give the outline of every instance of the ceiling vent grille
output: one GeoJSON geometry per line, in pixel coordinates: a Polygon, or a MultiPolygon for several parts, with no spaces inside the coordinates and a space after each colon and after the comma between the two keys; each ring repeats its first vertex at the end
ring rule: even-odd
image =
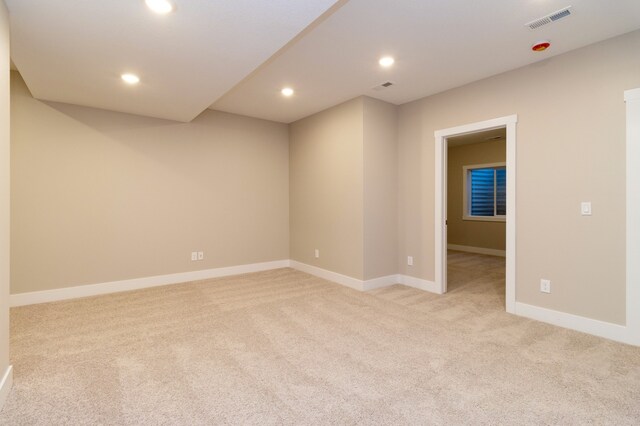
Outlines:
{"type": "Polygon", "coordinates": [[[572,6],[568,6],[564,8],[545,16],[532,21],[524,25],[533,30],[548,24],[569,16],[572,14],[571,10],[572,6]]]}
{"type": "Polygon", "coordinates": [[[383,83],[378,86],[373,87],[373,90],[378,91],[383,90],[389,87],[394,85],[394,83],[389,81],[388,81],[384,83],[383,83]]]}

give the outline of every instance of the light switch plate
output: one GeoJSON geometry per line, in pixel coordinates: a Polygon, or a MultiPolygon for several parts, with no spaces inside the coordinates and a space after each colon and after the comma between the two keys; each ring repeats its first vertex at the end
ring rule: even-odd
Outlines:
{"type": "Polygon", "coordinates": [[[582,202],[581,205],[581,214],[584,216],[589,216],[593,213],[592,212],[591,202],[582,202]]]}

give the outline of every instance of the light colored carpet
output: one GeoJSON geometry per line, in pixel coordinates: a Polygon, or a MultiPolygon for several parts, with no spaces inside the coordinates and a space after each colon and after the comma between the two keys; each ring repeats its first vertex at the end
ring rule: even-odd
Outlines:
{"type": "Polygon", "coordinates": [[[504,260],[487,256],[452,253],[449,273],[450,293],[441,297],[399,285],[366,293],[357,292],[290,269],[284,269],[71,301],[11,309],[11,355],[15,370],[14,387],[0,416],[0,424],[22,425],[103,424],[261,424],[640,424],[640,349],[505,314],[504,309],[504,260]],[[478,273],[464,268],[475,264],[478,273]]]}

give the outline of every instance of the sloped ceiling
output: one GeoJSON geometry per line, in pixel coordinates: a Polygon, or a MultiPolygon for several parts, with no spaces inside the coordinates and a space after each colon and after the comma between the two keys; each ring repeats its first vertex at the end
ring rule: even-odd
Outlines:
{"type": "Polygon", "coordinates": [[[335,4],[335,0],[295,1],[287,0],[254,1],[250,0],[174,0],[175,10],[167,15],[158,15],[150,11],[143,0],[115,0],[99,1],[77,0],[6,0],[10,13],[11,25],[12,59],[34,96],[42,100],[62,102],[167,119],[190,121],[264,62],[335,4]],[[124,86],[119,76],[127,71],[140,75],[141,81],[136,87],[124,86]]]}
{"type": "Polygon", "coordinates": [[[5,0],[10,10],[12,30],[12,59],[36,98],[183,121],[189,121],[207,108],[288,123],[357,96],[368,95],[397,105],[516,68],[640,28],[640,1],[636,0],[485,0],[481,1],[445,0],[324,0],[302,1],[280,0],[174,0],[175,11],[163,17],[150,12],[142,0],[87,1],[83,0],[5,0]],[[571,16],[531,31],[525,23],[571,5],[571,16]],[[136,72],[143,80],[135,87],[125,86],[118,77],[122,72],[136,72]],[[537,41],[548,39],[553,43],[548,51],[536,53],[529,48],[537,41]],[[376,61],[383,55],[391,55],[397,60],[393,66],[383,70],[376,61]],[[295,89],[295,95],[287,99],[279,94],[284,85],[295,89]],[[384,90],[379,85],[388,81],[395,83],[384,90]]]}

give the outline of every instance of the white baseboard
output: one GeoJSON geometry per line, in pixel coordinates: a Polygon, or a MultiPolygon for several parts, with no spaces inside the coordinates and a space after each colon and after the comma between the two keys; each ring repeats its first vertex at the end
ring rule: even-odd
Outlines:
{"type": "Polygon", "coordinates": [[[10,295],[10,306],[14,307],[35,304],[93,296],[140,289],[199,280],[228,276],[288,267],[290,266],[290,260],[275,261],[218,268],[165,275],[124,280],[104,283],[85,285],[49,290],[14,294],[10,295]]]}
{"type": "Polygon", "coordinates": [[[400,275],[400,283],[404,285],[437,294],[441,294],[440,288],[435,282],[414,277],[405,275],[400,275]]]}
{"type": "Polygon", "coordinates": [[[290,267],[320,278],[334,282],[351,288],[356,290],[363,291],[363,281],[358,279],[324,269],[292,260],[290,262],[290,267]]]}
{"type": "Polygon", "coordinates": [[[310,265],[297,261],[291,260],[289,265],[293,268],[317,277],[360,291],[366,291],[389,286],[400,283],[400,279],[398,275],[391,275],[368,280],[362,280],[310,265]]]}
{"type": "Polygon", "coordinates": [[[291,260],[291,267],[301,271],[351,288],[360,291],[367,291],[390,286],[397,284],[401,284],[434,293],[440,293],[440,289],[434,282],[401,274],[395,274],[368,280],[362,280],[347,276],[324,269],[314,266],[291,260]]]}
{"type": "Polygon", "coordinates": [[[620,342],[638,346],[640,342],[635,341],[627,326],[606,322],[563,312],[548,309],[523,303],[516,302],[515,307],[515,314],[521,316],[565,328],[601,337],[620,342]]]}
{"type": "Polygon", "coordinates": [[[478,247],[460,245],[452,244],[447,244],[447,248],[450,250],[453,250],[465,252],[481,254],[491,255],[495,256],[506,257],[506,251],[504,250],[493,249],[478,247]]]}
{"type": "Polygon", "coordinates": [[[0,410],[2,409],[11,389],[13,382],[13,369],[11,365],[9,365],[6,370],[0,382],[0,410]]]}
{"type": "Polygon", "coordinates": [[[401,283],[401,276],[396,274],[397,275],[391,275],[363,281],[362,286],[362,291],[367,291],[390,286],[401,283]]]}
{"type": "Polygon", "coordinates": [[[76,286],[50,290],[14,294],[10,295],[10,306],[14,307],[94,296],[186,282],[248,273],[288,267],[346,286],[359,291],[366,291],[385,287],[397,284],[402,284],[427,291],[438,293],[438,290],[433,282],[413,277],[395,274],[365,281],[314,266],[291,260],[275,261],[180,273],[94,284],[76,286]]]}

